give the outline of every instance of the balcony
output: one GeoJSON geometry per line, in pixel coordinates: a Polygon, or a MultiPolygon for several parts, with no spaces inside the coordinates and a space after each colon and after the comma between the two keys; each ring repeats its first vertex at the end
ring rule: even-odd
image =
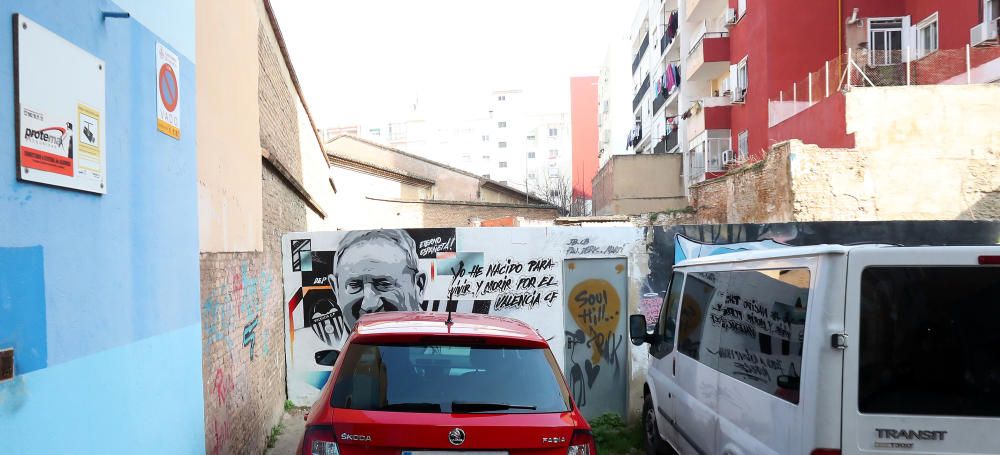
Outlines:
{"type": "Polygon", "coordinates": [[[649,37],[646,33],[634,58],[632,66],[632,71],[634,74],[639,67],[643,57],[649,45],[649,37]]]}
{"type": "Polygon", "coordinates": [[[713,97],[703,99],[701,108],[696,110],[685,122],[688,138],[696,138],[704,132],[708,130],[729,130],[731,127],[731,107],[729,98],[725,97],[713,97]]]}
{"type": "Polygon", "coordinates": [[[700,21],[709,18],[722,16],[728,6],[728,0],[686,0],[686,6],[687,16],[685,20],[691,22],[700,21]]]}
{"type": "Polygon", "coordinates": [[[729,71],[729,57],[730,45],[728,32],[705,32],[693,46],[687,58],[687,66],[686,79],[690,81],[705,81],[717,78],[729,71]]]}
{"type": "Polygon", "coordinates": [[[649,88],[650,84],[649,76],[647,75],[637,90],[633,100],[633,111],[635,111],[639,106],[642,100],[649,88]]]}
{"type": "Polygon", "coordinates": [[[725,169],[725,155],[731,148],[730,130],[726,130],[708,133],[689,141],[688,159],[686,176],[688,186],[698,183],[702,181],[724,175],[725,169]]]}

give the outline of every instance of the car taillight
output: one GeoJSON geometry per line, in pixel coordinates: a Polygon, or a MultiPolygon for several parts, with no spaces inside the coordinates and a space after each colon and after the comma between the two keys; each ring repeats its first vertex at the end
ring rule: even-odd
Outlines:
{"type": "Polygon", "coordinates": [[[1000,265],[1000,256],[979,256],[978,261],[980,265],[1000,265]]]}
{"type": "Polygon", "coordinates": [[[333,428],[326,425],[318,425],[314,426],[308,426],[304,435],[301,450],[301,455],[340,455],[338,446],[337,446],[333,428]]]}
{"type": "Polygon", "coordinates": [[[841,451],[838,449],[825,449],[819,448],[821,449],[814,449],[811,453],[811,455],[841,455],[841,451]]]}
{"type": "Polygon", "coordinates": [[[593,437],[591,431],[587,430],[575,430],[572,436],[568,450],[566,455],[597,455],[596,445],[593,437]]]}

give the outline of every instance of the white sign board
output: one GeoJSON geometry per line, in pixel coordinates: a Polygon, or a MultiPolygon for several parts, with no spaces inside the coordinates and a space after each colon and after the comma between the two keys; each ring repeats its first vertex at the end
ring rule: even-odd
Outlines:
{"type": "Polygon", "coordinates": [[[157,99],[157,127],[159,131],[176,139],[180,139],[180,71],[179,60],[175,54],[157,41],[156,45],[157,99]]]}
{"type": "Polygon", "coordinates": [[[105,118],[105,63],[101,60],[22,15],[15,15],[14,45],[17,54],[15,67],[17,123],[18,177],[23,180],[102,194],[106,193],[105,118]]]}

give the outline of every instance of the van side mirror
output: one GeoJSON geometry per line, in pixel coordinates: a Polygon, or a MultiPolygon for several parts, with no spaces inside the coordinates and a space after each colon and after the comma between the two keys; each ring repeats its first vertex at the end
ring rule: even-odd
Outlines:
{"type": "Polygon", "coordinates": [[[320,365],[327,366],[333,366],[338,358],[340,351],[336,350],[322,350],[314,353],[315,362],[320,365]]]}
{"type": "Polygon", "coordinates": [[[647,330],[647,323],[644,315],[640,314],[634,314],[629,316],[629,331],[632,344],[636,346],[640,346],[650,340],[650,337],[647,330]]]}

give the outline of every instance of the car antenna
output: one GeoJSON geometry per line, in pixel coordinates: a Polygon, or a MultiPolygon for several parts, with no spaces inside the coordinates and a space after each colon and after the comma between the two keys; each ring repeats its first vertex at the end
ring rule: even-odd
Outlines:
{"type": "Polygon", "coordinates": [[[450,309],[448,312],[448,318],[445,322],[446,326],[450,326],[454,323],[452,319],[452,312],[450,309]]]}

